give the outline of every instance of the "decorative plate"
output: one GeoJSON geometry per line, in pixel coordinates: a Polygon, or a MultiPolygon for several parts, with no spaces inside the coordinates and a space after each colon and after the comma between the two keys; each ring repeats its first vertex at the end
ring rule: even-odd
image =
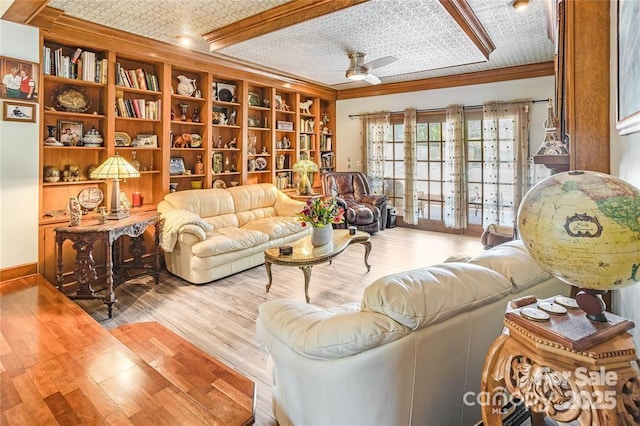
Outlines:
{"type": "Polygon", "coordinates": [[[131,146],[132,140],[129,134],[128,134],[124,132],[116,132],[114,133],[115,139],[115,146],[131,146]]]}
{"type": "Polygon", "coordinates": [[[79,88],[74,86],[60,86],[54,90],[52,97],[54,105],[56,108],[71,112],[85,113],[91,106],[91,100],[87,94],[79,88]]]}
{"type": "Polygon", "coordinates": [[[82,189],[78,195],[78,200],[80,204],[84,209],[88,210],[92,210],[99,206],[103,199],[103,192],[97,187],[89,187],[82,189]]]}
{"type": "Polygon", "coordinates": [[[191,134],[191,147],[194,148],[200,148],[202,145],[202,137],[198,134],[191,134]]]}
{"type": "Polygon", "coordinates": [[[267,162],[264,157],[257,157],[255,162],[256,166],[256,170],[262,170],[266,169],[267,165],[267,162]]]}
{"type": "Polygon", "coordinates": [[[227,188],[226,183],[222,180],[218,179],[213,182],[213,188],[224,189],[226,189],[227,188]]]}

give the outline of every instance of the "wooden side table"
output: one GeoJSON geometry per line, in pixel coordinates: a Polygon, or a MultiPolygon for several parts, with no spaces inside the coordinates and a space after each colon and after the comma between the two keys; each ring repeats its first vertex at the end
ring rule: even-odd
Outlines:
{"type": "Polygon", "coordinates": [[[74,227],[64,226],[55,228],[57,249],[57,285],[59,290],[63,291],[64,278],[63,273],[63,244],[66,239],[71,240],[76,254],[74,275],[78,283],[78,288],[75,294],[70,297],[74,299],[102,299],[107,306],[109,318],[112,318],[112,309],[116,299],[114,289],[120,284],[130,279],[128,270],[132,268],[151,271],[157,286],[159,279],[160,263],[159,240],[160,231],[159,226],[159,215],[156,211],[135,213],[126,218],[118,220],[110,220],[105,224],[99,224],[97,220],[87,220],[80,226],[74,227]],[[104,295],[99,294],[92,288],[92,282],[97,281],[97,274],[93,257],[93,246],[101,239],[105,247],[106,269],[106,287],[104,295]],[[129,251],[133,258],[132,262],[124,264],[119,251],[119,244],[114,244],[123,234],[132,238],[129,251]],[[153,225],[154,229],[154,251],[150,262],[145,262],[144,257],[146,250],[144,244],[143,235],[147,228],[153,225]]]}
{"type": "Polygon", "coordinates": [[[286,194],[291,198],[295,200],[306,202],[309,200],[313,200],[324,197],[322,196],[324,195],[320,193],[308,195],[301,195],[297,194],[294,190],[294,192],[287,192],[286,194]]]}
{"type": "MultiPolygon", "coordinates": [[[[483,421],[485,425],[502,425],[501,409],[510,399],[515,398],[532,410],[533,425],[544,425],[544,416],[548,416],[557,421],[566,422],[577,420],[580,425],[640,425],[640,377],[637,369],[640,365],[631,337],[626,331],[586,349],[576,350],[533,331],[522,322],[509,319],[509,311],[505,320],[506,330],[494,342],[488,352],[483,372],[481,399],[483,421]]],[[[564,319],[566,325],[570,325],[572,321],[577,321],[580,327],[589,327],[582,319],[585,313],[578,309],[572,316],[564,319]]],[[[594,324],[594,334],[598,333],[599,324],[594,324]]]]}

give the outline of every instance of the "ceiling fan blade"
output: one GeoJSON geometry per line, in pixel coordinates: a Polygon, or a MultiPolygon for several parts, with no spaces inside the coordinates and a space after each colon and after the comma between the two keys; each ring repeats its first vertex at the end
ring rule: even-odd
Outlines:
{"type": "Polygon", "coordinates": [[[388,65],[397,61],[397,58],[396,58],[392,56],[388,56],[386,57],[380,58],[366,63],[362,65],[365,69],[371,70],[382,67],[388,65]]]}
{"type": "Polygon", "coordinates": [[[374,75],[369,73],[365,79],[363,80],[370,84],[375,85],[380,84],[381,82],[381,80],[377,77],[374,75]]]}

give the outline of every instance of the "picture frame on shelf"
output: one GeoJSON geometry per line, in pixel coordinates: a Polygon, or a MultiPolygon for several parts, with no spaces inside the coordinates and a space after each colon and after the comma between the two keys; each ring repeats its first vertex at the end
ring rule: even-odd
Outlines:
{"type": "Polygon", "coordinates": [[[138,134],[136,138],[137,142],[137,147],[140,148],[157,148],[158,146],[157,135],[153,134],[138,134]]]}
{"type": "Polygon", "coordinates": [[[19,100],[25,102],[38,102],[38,82],[40,78],[40,68],[39,64],[19,59],[4,56],[0,56],[0,70],[3,84],[0,85],[0,99],[4,99],[19,100]],[[22,81],[26,77],[26,81],[22,81]]]}
{"type": "Polygon", "coordinates": [[[640,84],[637,80],[634,70],[640,69],[640,53],[638,49],[640,42],[640,34],[635,26],[640,18],[640,3],[629,0],[618,0],[617,5],[617,61],[618,65],[617,92],[617,121],[616,125],[619,135],[626,135],[640,131],[640,84]]]}
{"type": "Polygon", "coordinates": [[[169,169],[170,175],[184,175],[186,171],[186,170],[183,157],[171,157],[170,160],[169,165],[169,169]]]}
{"type": "Polygon", "coordinates": [[[213,166],[212,164],[213,173],[216,174],[222,173],[223,169],[223,154],[221,153],[214,153],[213,156],[213,166]]]}
{"type": "Polygon", "coordinates": [[[65,146],[76,146],[82,144],[83,130],[83,122],[78,121],[58,120],[58,129],[59,141],[65,146]]]}
{"type": "Polygon", "coordinates": [[[261,106],[261,102],[259,93],[254,91],[249,91],[248,98],[248,105],[250,106],[259,107],[261,106]]]}
{"type": "Polygon", "coordinates": [[[2,119],[5,121],[30,122],[35,122],[36,118],[36,113],[34,104],[10,101],[4,101],[4,105],[2,119]]]}
{"type": "Polygon", "coordinates": [[[261,128],[261,121],[259,117],[248,117],[247,120],[248,127],[261,128]]]}
{"type": "Polygon", "coordinates": [[[214,106],[212,109],[212,124],[226,125],[227,124],[228,114],[228,110],[226,107],[214,106]]]}

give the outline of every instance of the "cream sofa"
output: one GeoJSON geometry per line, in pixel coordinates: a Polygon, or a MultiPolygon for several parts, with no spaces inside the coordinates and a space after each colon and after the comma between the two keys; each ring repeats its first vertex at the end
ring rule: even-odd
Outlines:
{"type": "Polygon", "coordinates": [[[264,263],[264,250],[292,242],[308,234],[311,228],[303,228],[294,215],[303,209],[304,203],[292,199],[271,184],[254,184],[222,189],[189,190],[166,194],[163,201],[156,206],[164,220],[161,245],[165,253],[166,268],[172,273],[194,284],[206,283],[264,263]]]}
{"type": "Polygon", "coordinates": [[[257,338],[265,345],[273,361],[273,410],[280,426],[291,425],[472,425],[482,419],[477,401],[483,365],[488,348],[501,332],[505,309],[509,300],[532,294],[542,298],[560,294],[567,295],[570,288],[541,269],[528,254],[521,241],[514,241],[496,247],[472,259],[458,258],[445,263],[380,278],[366,288],[361,302],[342,306],[327,310],[295,300],[275,300],[261,304],[257,323],[257,338]]]}

